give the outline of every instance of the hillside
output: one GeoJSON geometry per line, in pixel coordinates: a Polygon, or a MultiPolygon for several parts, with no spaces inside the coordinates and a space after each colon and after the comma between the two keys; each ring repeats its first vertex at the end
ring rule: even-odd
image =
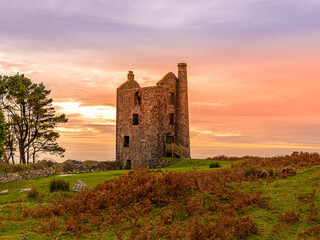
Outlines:
{"type": "Polygon", "coordinates": [[[297,155],[264,159],[256,158],[231,159],[232,161],[218,161],[223,169],[208,168],[209,164],[218,160],[196,160],[192,159],[174,160],[172,165],[159,171],[149,171],[145,169],[138,169],[120,177],[126,171],[114,171],[72,175],[64,178],[72,183],[81,178],[92,190],[78,195],[70,193],[48,193],[48,185],[50,178],[27,181],[19,181],[9,184],[0,185],[0,191],[5,188],[13,189],[11,194],[1,196],[1,214],[0,239],[18,239],[23,236],[32,239],[72,239],[76,237],[84,239],[208,239],[297,239],[298,235],[302,239],[318,239],[320,230],[319,197],[316,190],[320,179],[320,159],[318,154],[301,153],[297,155]],[[37,205],[39,200],[31,200],[17,193],[17,190],[30,185],[36,185],[45,196],[40,200],[41,205],[37,205]],[[286,166],[292,166],[294,170],[278,174],[286,166]],[[262,175],[260,170],[266,170],[268,175],[262,175]],[[21,201],[15,202],[19,195],[21,201]]]}

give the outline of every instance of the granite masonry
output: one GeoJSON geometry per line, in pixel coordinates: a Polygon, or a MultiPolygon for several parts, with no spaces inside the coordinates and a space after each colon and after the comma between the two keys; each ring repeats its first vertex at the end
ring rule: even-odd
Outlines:
{"type": "Polygon", "coordinates": [[[163,164],[159,158],[166,156],[185,157],[190,158],[189,118],[188,109],[187,63],[178,63],[178,78],[171,72],[167,73],[155,86],[141,88],[139,84],[135,81],[133,72],[129,71],[127,81],[118,87],[117,92],[116,142],[116,159],[122,166],[122,168],[131,169],[137,166],[145,166],[149,168],[156,168],[163,164]]]}
{"type": "Polygon", "coordinates": [[[53,165],[53,167],[50,167],[42,169],[33,170],[17,172],[18,173],[10,173],[0,174],[0,183],[10,182],[12,181],[19,180],[23,180],[35,178],[42,178],[47,177],[56,173],[56,169],[53,165]]]}

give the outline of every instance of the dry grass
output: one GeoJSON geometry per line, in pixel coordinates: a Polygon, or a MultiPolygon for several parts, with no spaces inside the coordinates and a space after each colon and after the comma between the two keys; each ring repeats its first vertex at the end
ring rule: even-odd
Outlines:
{"type": "MultiPolygon", "coordinates": [[[[43,218],[41,225],[36,231],[45,233],[49,235],[58,232],[72,236],[82,236],[92,231],[114,231],[119,239],[236,239],[245,238],[250,235],[258,232],[257,226],[253,219],[243,216],[250,208],[257,207],[268,209],[268,199],[262,198],[262,192],[253,190],[245,192],[239,190],[238,183],[247,182],[271,181],[278,176],[268,174],[265,181],[254,174],[248,176],[246,172],[251,169],[265,169],[269,171],[280,172],[286,165],[294,168],[309,167],[320,165],[320,159],[318,154],[302,153],[297,155],[262,159],[256,158],[238,163],[231,168],[212,171],[167,172],[151,171],[141,168],[136,169],[123,176],[98,185],[93,190],[81,193],[75,198],[68,199],[64,198],[54,204],[47,206],[40,206],[32,210],[21,207],[22,218],[43,218]]],[[[285,212],[278,217],[280,221],[292,224],[299,220],[299,215],[292,212],[285,212]]],[[[311,210],[314,216],[310,216],[310,221],[316,219],[317,215],[316,209],[311,210]]]]}

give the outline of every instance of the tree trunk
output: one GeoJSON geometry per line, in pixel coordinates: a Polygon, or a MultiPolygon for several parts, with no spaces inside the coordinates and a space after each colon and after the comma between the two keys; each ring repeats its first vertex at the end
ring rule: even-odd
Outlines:
{"type": "Polygon", "coordinates": [[[29,154],[29,145],[27,148],[27,164],[29,164],[30,155],[29,154]]]}
{"type": "Polygon", "coordinates": [[[26,164],[26,160],[25,155],[24,146],[23,142],[22,145],[20,142],[19,146],[20,156],[20,164],[26,164]]]}

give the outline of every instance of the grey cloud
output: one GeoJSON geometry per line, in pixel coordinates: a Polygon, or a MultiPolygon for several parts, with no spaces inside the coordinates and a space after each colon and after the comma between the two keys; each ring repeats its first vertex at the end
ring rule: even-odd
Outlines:
{"type": "MultiPolygon", "coordinates": [[[[81,1],[68,1],[29,1],[27,6],[25,1],[8,1],[1,3],[2,8],[7,10],[0,17],[0,32],[3,39],[26,39],[33,40],[27,44],[33,44],[34,48],[43,51],[57,50],[65,47],[72,48],[98,49],[102,47],[108,50],[110,54],[115,54],[115,50],[128,53],[140,52],[154,46],[165,49],[170,45],[174,47],[193,45],[194,41],[208,43],[218,43],[225,40],[223,36],[229,34],[247,39],[253,36],[257,37],[301,31],[312,30],[318,31],[318,24],[320,20],[319,5],[316,1],[274,1],[238,1],[232,0],[222,1],[175,1],[81,1]],[[121,45],[127,45],[123,49],[121,45]]],[[[16,41],[16,44],[26,45],[26,41],[16,41]]],[[[235,41],[234,38],[227,41],[235,41]]],[[[242,41],[238,37],[237,41],[242,41]]]]}

